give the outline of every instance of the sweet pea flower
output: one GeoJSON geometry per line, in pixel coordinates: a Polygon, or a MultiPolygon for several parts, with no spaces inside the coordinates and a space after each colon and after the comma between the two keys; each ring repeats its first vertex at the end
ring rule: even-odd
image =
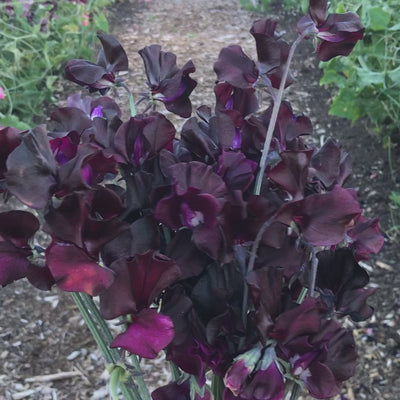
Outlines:
{"type": "Polygon", "coordinates": [[[90,92],[98,91],[104,95],[116,82],[116,73],[128,70],[128,58],[120,43],[112,36],[100,31],[97,35],[102,44],[103,49],[99,52],[98,59],[96,63],[80,59],[73,59],[67,62],[65,66],[65,75],[66,79],[88,88],[90,92]]]}
{"type": "Polygon", "coordinates": [[[318,57],[321,61],[327,61],[336,56],[341,55],[347,56],[351,53],[357,41],[363,38],[364,29],[362,25],[359,17],[356,13],[350,12],[342,14],[330,14],[326,18],[326,13],[328,8],[328,4],[327,0],[310,0],[309,5],[309,14],[301,18],[297,25],[297,29],[300,34],[315,35],[321,40],[316,49],[318,57]]]}
{"type": "Polygon", "coordinates": [[[2,87],[0,87],[0,100],[4,100],[6,96],[5,95],[4,91],[2,87]]]}

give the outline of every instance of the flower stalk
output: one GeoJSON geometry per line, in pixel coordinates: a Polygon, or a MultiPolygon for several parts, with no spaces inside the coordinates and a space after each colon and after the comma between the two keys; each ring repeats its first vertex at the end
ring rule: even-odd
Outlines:
{"type": "Polygon", "coordinates": [[[270,147],[273,134],[276,124],[279,111],[282,101],[284,91],[286,83],[290,69],[290,65],[297,46],[306,35],[304,34],[299,35],[296,40],[292,43],[286,63],[284,68],[284,72],[280,84],[279,89],[274,100],[273,109],[266,136],[259,165],[259,170],[256,179],[254,189],[254,194],[260,195],[262,183],[265,171],[268,154],[270,147]]]}

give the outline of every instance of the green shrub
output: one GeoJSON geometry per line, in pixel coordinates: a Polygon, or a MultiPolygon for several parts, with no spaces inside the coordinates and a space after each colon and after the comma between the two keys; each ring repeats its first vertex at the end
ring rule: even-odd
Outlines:
{"type": "Polygon", "coordinates": [[[62,89],[62,69],[65,62],[73,58],[92,58],[92,45],[95,41],[96,30],[108,31],[108,25],[107,20],[101,10],[113,0],[89,0],[86,5],[79,1],[74,2],[65,0],[55,2],[35,1],[27,13],[19,0],[0,2],[0,86],[4,94],[0,102],[0,124],[16,126],[24,129],[35,120],[35,116],[43,116],[43,104],[55,101],[54,94],[62,89]]]}
{"type": "MultiPolygon", "coordinates": [[[[400,12],[400,3],[396,0],[351,0],[346,2],[346,7],[359,14],[366,28],[363,42],[359,42],[350,56],[332,60],[326,63],[321,63],[324,73],[320,84],[334,85],[338,90],[330,108],[330,114],[347,118],[354,122],[360,118],[366,116],[375,130],[379,132],[385,137],[391,136],[396,141],[400,140],[399,130],[400,110],[400,27],[397,16],[400,12]]],[[[341,2],[333,1],[337,12],[344,12],[344,7],[341,2]]]]}
{"type": "Polygon", "coordinates": [[[260,12],[267,12],[273,4],[277,4],[282,3],[283,7],[287,9],[293,9],[296,11],[301,11],[304,13],[306,13],[308,5],[308,0],[283,0],[283,2],[278,0],[241,0],[241,6],[248,10],[260,12]]]}

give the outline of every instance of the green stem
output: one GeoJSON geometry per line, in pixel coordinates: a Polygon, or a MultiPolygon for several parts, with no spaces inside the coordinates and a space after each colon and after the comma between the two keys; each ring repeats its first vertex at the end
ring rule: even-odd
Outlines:
{"type": "Polygon", "coordinates": [[[302,34],[294,41],[290,49],[278,92],[275,101],[274,101],[272,113],[267,132],[262,153],[262,156],[259,165],[259,171],[256,180],[254,190],[254,194],[259,195],[261,191],[262,182],[266,167],[267,158],[273,134],[276,125],[277,119],[278,114],[282,100],[284,90],[290,67],[291,62],[296,48],[300,41],[304,38],[305,34],[302,34]]]}
{"type": "Polygon", "coordinates": [[[169,364],[172,377],[173,380],[176,381],[180,378],[181,374],[181,373],[178,367],[171,361],[170,360],[169,364]]]}
{"type": "Polygon", "coordinates": [[[294,383],[291,391],[291,395],[289,400],[297,400],[299,396],[301,391],[300,389],[300,385],[298,383],[294,383]]]}
{"type": "Polygon", "coordinates": [[[72,293],[72,296],[87,325],[91,333],[102,353],[108,363],[115,363],[119,360],[114,357],[114,356],[108,347],[100,333],[87,308],[83,299],[83,295],[80,293],[72,293]]]}
{"type": "Polygon", "coordinates": [[[133,353],[130,357],[132,364],[139,373],[135,378],[139,391],[142,400],[151,400],[151,398],[146,384],[143,377],[141,368],[137,356],[133,353]]]}
{"type": "MultiPolygon", "coordinates": [[[[104,324],[102,330],[106,325],[108,332],[109,330],[104,321],[100,324],[101,317],[92,299],[87,295],[83,293],[72,293],[72,296],[95,341],[107,362],[111,364],[116,364],[119,360],[119,354],[117,350],[109,348],[107,343],[100,332],[98,325],[104,324]],[[100,318],[96,317],[100,316],[100,318]]],[[[125,400],[142,400],[140,395],[131,377],[128,381],[128,385],[124,383],[120,383],[120,388],[125,400]]],[[[112,338],[111,331],[107,336],[112,338]]]]}
{"type": "Polygon", "coordinates": [[[125,89],[128,94],[129,98],[129,104],[130,108],[131,116],[132,117],[136,116],[137,113],[135,103],[132,92],[130,90],[128,86],[123,82],[120,82],[116,85],[125,89]]]}
{"type": "Polygon", "coordinates": [[[222,396],[225,385],[224,384],[222,377],[213,374],[212,378],[211,389],[213,396],[214,400],[222,400],[222,396]]]}

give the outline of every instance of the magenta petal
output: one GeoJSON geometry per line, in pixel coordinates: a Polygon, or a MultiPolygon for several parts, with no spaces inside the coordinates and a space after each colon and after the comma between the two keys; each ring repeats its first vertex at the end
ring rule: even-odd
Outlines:
{"type": "Polygon", "coordinates": [[[143,309],[140,313],[133,317],[133,321],[129,326],[126,331],[120,334],[115,338],[110,347],[120,347],[132,353],[148,359],[152,359],[156,357],[160,351],[168,345],[172,340],[174,336],[174,332],[172,320],[167,316],[157,313],[157,311],[153,309],[143,309]]]}
{"type": "Polygon", "coordinates": [[[86,252],[72,244],[62,243],[57,243],[53,242],[46,250],[46,260],[49,268],[58,286],[64,291],[79,292],[84,292],[92,296],[97,296],[110,286],[114,279],[114,275],[112,271],[107,268],[101,267],[93,258],[89,257],[86,252]]]}

